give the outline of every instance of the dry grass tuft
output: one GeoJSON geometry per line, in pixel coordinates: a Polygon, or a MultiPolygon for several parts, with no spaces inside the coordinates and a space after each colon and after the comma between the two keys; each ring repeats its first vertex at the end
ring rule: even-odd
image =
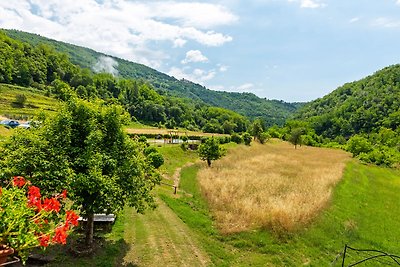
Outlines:
{"type": "Polygon", "coordinates": [[[294,231],[312,220],[327,204],[331,196],[332,189],[342,176],[346,160],[350,158],[348,154],[339,150],[315,148],[311,147],[301,147],[296,150],[286,142],[276,142],[263,145],[254,144],[250,147],[242,146],[232,151],[224,158],[215,162],[212,168],[204,168],[200,170],[198,175],[201,189],[209,204],[221,231],[225,233],[230,233],[259,228],[267,228],[278,232],[285,231],[294,231]]]}

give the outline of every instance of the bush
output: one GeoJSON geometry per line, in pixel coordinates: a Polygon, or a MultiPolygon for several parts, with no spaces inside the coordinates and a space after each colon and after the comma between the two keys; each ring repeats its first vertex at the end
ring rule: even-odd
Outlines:
{"type": "Polygon", "coordinates": [[[15,98],[15,99],[14,103],[22,107],[25,105],[27,98],[24,94],[17,94],[15,98]]]}
{"type": "Polygon", "coordinates": [[[242,137],[245,145],[251,146],[250,145],[252,140],[252,136],[248,133],[247,132],[243,134],[242,137]]]}
{"type": "Polygon", "coordinates": [[[235,133],[231,135],[231,141],[236,143],[239,144],[243,143],[243,139],[242,136],[238,135],[240,134],[235,133]]]}
{"type": "Polygon", "coordinates": [[[150,164],[156,168],[158,168],[164,164],[164,159],[162,155],[158,152],[152,152],[148,155],[147,156],[148,161],[149,159],[150,164]]]}
{"type": "Polygon", "coordinates": [[[259,136],[259,140],[261,144],[263,144],[269,140],[270,139],[270,135],[268,133],[264,132],[262,132],[259,136]]]}
{"type": "Polygon", "coordinates": [[[150,147],[146,147],[143,152],[145,156],[146,155],[147,156],[152,153],[158,153],[158,150],[153,146],[148,146],[150,147]]]}
{"type": "Polygon", "coordinates": [[[361,136],[356,135],[349,139],[349,140],[347,143],[347,151],[351,152],[355,158],[357,156],[361,153],[367,153],[371,152],[373,148],[372,147],[371,143],[365,138],[361,136]]]}

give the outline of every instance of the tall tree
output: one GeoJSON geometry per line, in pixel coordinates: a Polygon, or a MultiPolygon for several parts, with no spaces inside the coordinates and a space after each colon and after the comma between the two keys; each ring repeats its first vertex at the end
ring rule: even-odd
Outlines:
{"type": "MultiPolygon", "coordinates": [[[[41,183],[49,192],[54,191],[55,187],[68,188],[75,205],[81,209],[81,213],[88,219],[86,231],[86,244],[91,247],[93,240],[93,219],[95,213],[115,213],[121,210],[127,204],[136,208],[137,212],[142,212],[148,207],[154,207],[154,201],[150,192],[160,180],[159,175],[143,153],[144,144],[129,139],[123,130],[122,125],[126,118],[121,107],[113,105],[107,106],[102,103],[92,103],[71,97],[65,106],[54,118],[47,119],[42,127],[37,132],[37,136],[29,138],[37,141],[30,144],[32,153],[26,154],[27,160],[24,165],[16,155],[27,150],[25,142],[4,145],[2,160],[9,174],[19,174],[24,175],[29,171],[30,176],[34,179],[41,177],[41,183]],[[54,155],[54,158],[45,157],[45,155],[54,155]],[[14,164],[19,161],[19,165],[14,164]]],[[[21,157],[26,157],[21,153],[21,157]]]]}
{"type": "Polygon", "coordinates": [[[199,147],[198,152],[201,159],[207,161],[208,166],[210,167],[213,160],[216,160],[220,158],[225,155],[226,151],[220,145],[217,139],[213,137],[206,139],[199,147]]]}

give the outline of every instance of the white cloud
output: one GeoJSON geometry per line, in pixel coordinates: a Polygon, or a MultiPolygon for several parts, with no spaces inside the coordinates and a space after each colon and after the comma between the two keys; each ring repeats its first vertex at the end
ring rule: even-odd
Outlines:
{"type": "Polygon", "coordinates": [[[237,87],[237,91],[242,91],[240,92],[248,91],[254,87],[254,84],[252,83],[247,83],[243,84],[237,87]]]}
{"type": "Polygon", "coordinates": [[[186,55],[185,59],[181,61],[182,64],[186,64],[192,62],[208,62],[208,58],[204,56],[201,52],[202,51],[196,50],[191,50],[187,52],[186,55]]]}
{"type": "Polygon", "coordinates": [[[358,17],[353,17],[355,18],[351,18],[349,21],[349,23],[354,23],[360,20],[360,18],[358,17]]]}
{"type": "Polygon", "coordinates": [[[380,17],[382,18],[378,18],[373,21],[372,24],[374,26],[389,28],[400,28],[400,20],[396,20],[384,17],[380,17]]]}
{"type": "Polygon", "coordinates": [[[179,38],[178,38],[174,40],[173,43],[173,47],[175,48],[179,48],[184,46],[187,42],[186,40],[179,38]]]}
{"type": "Polygon", "coordinates": [[[325,7],[326,5],[327,4],[323,3],[319,0],[287,0],[290,2],[294,2],[299,3],[301,8],[310,8],[312,9],[325,7]]]}
{"type": "Polygon", "coordinates": [[[208,3],[171,1],[139,1],[105,0],[100,3],[94,0],[68,1],[44,0],[22,0],[18,1],[0,1],[0,27],[17,29],[35,33],[55,39],[88,47],[109,54],[155,67],[162,65],[163,60],[168,58],[167,52],[160,49],[160,42],[173,47],[183,47],[189,40],[205,46],[221,46],[228,42],[232,41],[232,37],[223,33],[215,31],[214,27],[229,25],[236,22],[238,18],[229,10],[221,5],[208,3]],[[152,44],[158,44],[155,50],[152,44]]]}
{"type": "Polygon", "coordinates": [[[226,72],[228,70],[228,66],[219,64],[216,66],[218,66],[218,70],[221,72],[226,72]]]}
{"type": "Polygon", "coordinates": [[[239,92],[240,93],[246,92],[257,93],[255,94],[263,92],[262,91],[262,84],[258,84],[256,85],[252,83],[244,83],[244,84],[237,86],[231,86],[227,87],[222,85],[214,85],[208,86],[208,88],[213,90],[220,91],[239,92]]]}
{"type": "Polygon", "coordinates": [[[400,5],[400,0],[397,0],[396,4],[400,5]]]}
{"type": "Polygon", "coordinates": [[[214,78],[216,74],[216,70],[210,70],[206,71],[201,69],[195,69],[191,72],[186,72],[187,68],[183,68],[183,69],[175,67],[173,67],[169,70],[168,75],[175,77],[177,79],[184,79],[200,84],[204,84],[204,82],[208,81],[214,78]]]}

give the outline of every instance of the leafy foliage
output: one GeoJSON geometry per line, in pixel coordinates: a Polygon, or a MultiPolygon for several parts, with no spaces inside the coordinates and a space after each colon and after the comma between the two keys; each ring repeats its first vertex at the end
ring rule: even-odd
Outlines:
{"type": "Polygon", "coordinates": [[[295,118],[303,120],[313,132],[313,140],[309,140],[312,145],[322,144],[332,146],[343,146],[347,142],[346,149],[365,162],[395,167],[400,165],[400,75],[400,65],[394,65],[385,68],[361,80],[345,84],[326,96],[309,103],[296,114],[295,118]]]}
{"type": "Polygon", "coordinates": [[[60,111],[53,117],[47,118],[41,126],[31,131],[19,131],[3,144],[0,157],[3,177],[8,177],[15,174],[24,174],[50,194],[64,188],[68,188],[75,205],[81,209],[83,215],[91,216],[95,213],[114,213],[119,211],[127,204],[134,207],[138,212],[142,212],[148,207],[154,207],[154,202],[150,192],[161,179],[143,153],[144,143],[136,142],[127,137],[122,127],[126,117],[121,107],[116,105],[106,105],[100,102],[92,103],[72,97],[60,111]]]}
{"type": "Polygon", "coordinates": [[[220,158],[225,155],[226,151],[220,145],[218,139],[211,137],[212,138],[208,138],[201,144],[200,145],[198,149],[198,153],[201,159],[207,161],[208,166],[210,167],[213,160],[216,160],[220,158]]]}

